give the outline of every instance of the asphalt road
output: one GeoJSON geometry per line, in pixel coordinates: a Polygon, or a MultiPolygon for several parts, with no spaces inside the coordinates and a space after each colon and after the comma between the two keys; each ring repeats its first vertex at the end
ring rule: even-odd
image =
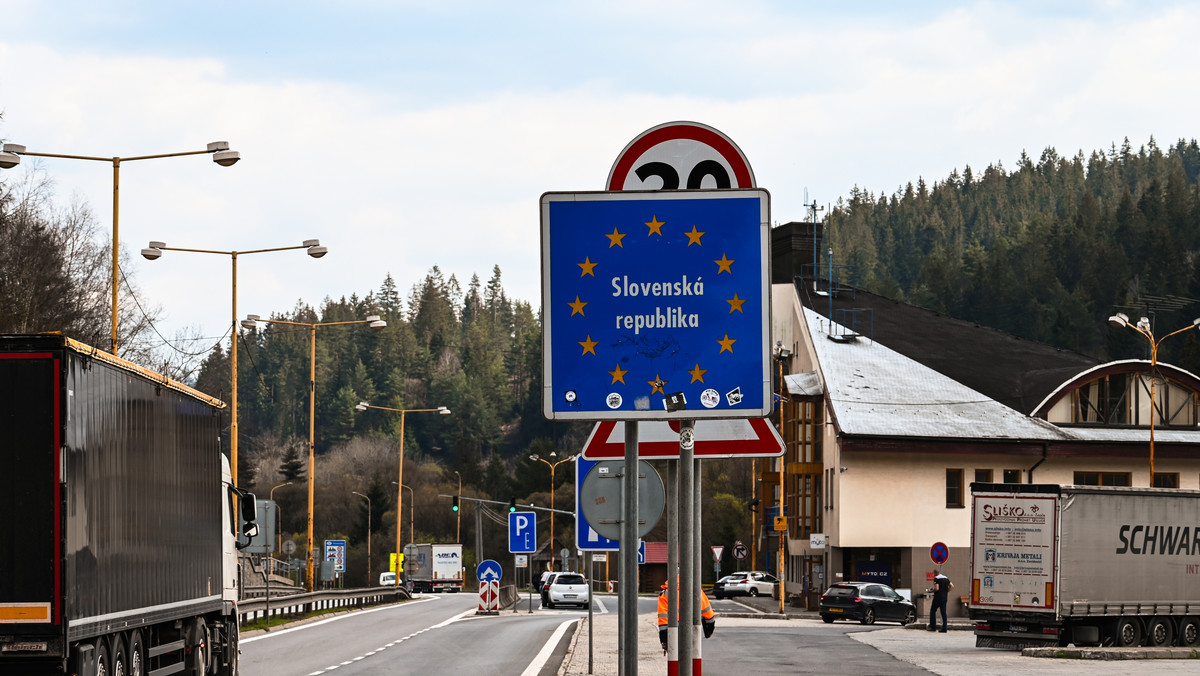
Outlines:
{"type": "MultiPolygon", "coordinates": [[[[340,614],[265,633],[247,634],[242,639],[241,673],[245,676],[366,676],[402,674],[454,674],[464,676],[571,676],[590,673],[600,676],[617,673],[617,596],[598,595],[594,608],[594,636],[589,656],[586,610],[544,609],[524,604],[492,616],[476,616],[477,597],[471,594],[428,595],[403,604],[340,614]]],[[[762,613],[763,601],[713,601],[719,618],[715,635],[701,641],[704,673],[767,676],[775,674],[835,674],[842,676],[939,674],[949,676],[1010,676],[1015,673],[1096,676],[1152,670],[1156,675],[1196,673],[1196,660],[1170,660],[1105,662],[1024,657],[1018,652],[974,648],[974,637],[965,624],[945,635],[891,624],[822,623],[814,612],[794,614],[788,620],[762,613]]],[[[666,673],[666,661],[657,648],[654,597],[639,598],[639,671],[644,674],[666,673]]]]}
{"type": "Polygon", "coordinates": [[[552,614],[502,613],[496,616],[476,616],[477,594],[438,594],[395,605],[342,614],[242,638],[241,676],[318,676],[335,673],[339,676],[393,676],[397,674],[440,674],[456,672],[473,676],[510,676],[523,673],[547,645],[554,645],[556,631],[561,638],[576,618],[552,614]]]}

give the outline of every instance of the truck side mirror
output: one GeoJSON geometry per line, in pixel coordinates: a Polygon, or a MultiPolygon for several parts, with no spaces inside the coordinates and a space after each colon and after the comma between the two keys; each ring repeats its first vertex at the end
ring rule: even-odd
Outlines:
{"type": "Polygon", "coordinates": [[[242,535],[235,546],[240,550],[250,545],[250,539],[258,534],[259,528],[256,522],[257,514],[257,502],[254,494],[236,487],[230,487],[237,499],[237,504],[240,515],[240,531],[242,535]]]}

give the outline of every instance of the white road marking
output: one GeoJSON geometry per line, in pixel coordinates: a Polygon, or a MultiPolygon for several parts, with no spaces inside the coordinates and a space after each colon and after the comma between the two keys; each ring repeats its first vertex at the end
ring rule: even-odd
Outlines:
{"type": "MultiPolygon", "coordinates": [[[[373,655],[433,629],[441,628],[474,615],[475,609],[470,609],[437,624],[420,630],[389,643],[382,647],[346,661],[338,665],[329,666],[324,669],[312,672],[307,676],[319,676],[343,666],[349,665],[373,655]]],[[[342,619],[339,617],[328,620],[295,628],[300,629],[311,626],[315,626],[334,619],[342,619]]],[[[254,637],[255,639],[284,633],[292,630],[287,630],[254,637]]]]}
{"type": "Polygon", "coordinates": [[[551,656],[555,647],[568,627],[579,620],[570,620],[562,623],[557,627],[548,641],[539,652],[531,663],[524,671],[521,676],[536,676],[551,656]]]}

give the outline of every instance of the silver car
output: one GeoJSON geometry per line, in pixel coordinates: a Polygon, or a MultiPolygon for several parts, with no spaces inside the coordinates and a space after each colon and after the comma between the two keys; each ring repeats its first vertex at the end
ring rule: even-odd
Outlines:
{"type": "Polygon", "coordinates": [[[778,581],[773,575],[759,571],[749,571],[743,578],[731,580],[724,585],[724,594],[728,596],[738,595],[761,596],[771,596],[778,581]]]}
{"type": "Polygon", "coordinates": [[[587,608],[590,604],[590,593],[588,582],[583,575],[576,573],[560,573],[554,577],[549,586],[547,606],[554,609],[558,605],[577,605],[582,608],[587,608]]]}

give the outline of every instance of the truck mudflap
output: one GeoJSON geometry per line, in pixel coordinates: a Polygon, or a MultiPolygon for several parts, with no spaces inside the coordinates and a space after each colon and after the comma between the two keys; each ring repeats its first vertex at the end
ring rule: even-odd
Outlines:
{"type": "Polygon", "coordinates": [[[1024,648],[1058,646],[1063,635],[1063,628],[1058,625],[1049,625],[1033,622],[994,620],[976,621],[974,633],[976,638],[976,647],[1019,650],[1024,648]]]}

